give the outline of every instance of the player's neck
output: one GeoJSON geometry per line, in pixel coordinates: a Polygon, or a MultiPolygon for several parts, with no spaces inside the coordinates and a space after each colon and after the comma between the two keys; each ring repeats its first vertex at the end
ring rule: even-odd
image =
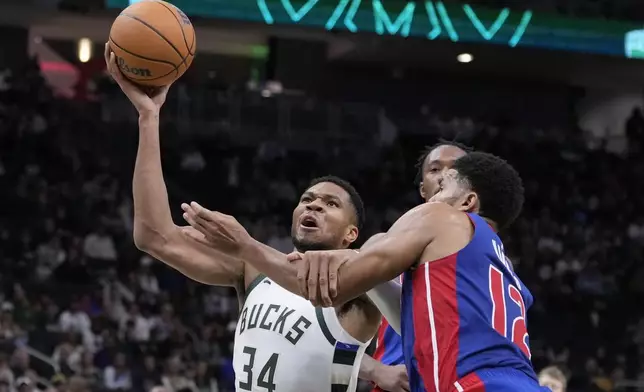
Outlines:
{"type": "Polygon", "coordinates": [[[330,247],[319,245],[313,245],[311,246],[294,246],[294,248],[293,252],[305,253],[307,251],[318,251],[333,250],[337,250],[348,249],[348,247],[346,246],[342,246],[342,245],[334,247],[330,247]]]}

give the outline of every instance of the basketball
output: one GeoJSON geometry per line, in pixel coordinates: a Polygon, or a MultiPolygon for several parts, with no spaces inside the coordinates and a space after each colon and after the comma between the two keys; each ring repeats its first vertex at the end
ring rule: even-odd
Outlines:
{"type": "Polygon", "coordinates": [[[196,37],[194,29],[188,17],[177,7],[164,1],[154,0],[139,2],[131,5],[122,11],[112,24],[109,39],[110,48],[114,52],[118,66],[124,75],[131,81],[144,86],[163,86],[171,83],[181,77],[192,63],[196,50],[196,37]]]}

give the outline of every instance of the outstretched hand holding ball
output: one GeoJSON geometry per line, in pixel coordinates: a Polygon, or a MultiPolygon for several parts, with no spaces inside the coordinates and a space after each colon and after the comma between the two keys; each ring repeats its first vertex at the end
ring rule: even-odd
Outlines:
{"type": "Polygon", "coordinates": [[[128,80],[124,75],[117,64],[116,57],[112,51],[109,43],[106,43],[104,54],[107,68],[113,79],[117,82],[121,89],[133,104],[140,115],[149,114],[158,115],[161,107],[165,101],[171,83],[161,87],[143,86],[139,86],[128,80]]]}
{"type": "Polygon", "coordinates": [[[191,64],[196,52],[196,37],[194,29],[188,17],[174,5],[158,0],[152,0],[135,3],[124,9],[114,22],[110,30],[109,45],[115,56],[116,63],[123,74],[127,79],[139,85],[159,87],[169,85],[182,76],[191,64]]]}

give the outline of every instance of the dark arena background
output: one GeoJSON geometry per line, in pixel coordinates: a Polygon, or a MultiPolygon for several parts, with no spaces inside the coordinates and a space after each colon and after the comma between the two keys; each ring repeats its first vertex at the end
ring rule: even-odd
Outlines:
{"type": "MultiPolygon", "coordinates": [[[[535,370],[554,364],[565,372],[570,392],[605,391],[644,391],[644,115],[644,2],[640,0],[361,0],[171,0],[192,18],[197,32],[198,53],[190,70],[174,85],[162,112],[163,169],[176,222],[182,221],[180,203],[193,200],[237,217],[254,237],[282,251],[292,252],[289,230],[292,207],[310,178],[331,173],[349,179],[362,194],[367,206],[367,226],[361,237],[385,230],[405,211],[420,202],[414,180],[420,150],[444,137],[502,156],[516,167],[524,179],[527,200],[518,222],[501,234],[507,254],[536,299],[527,317],[535,370]]],[[[3,0],[0,4],[0,299],[0,391],[148,391],[155,385],[170,391],[235,391],[231,357],[238,307],[234,290],[197,284],[135,248],[132,238],[132,171],[137,144],[137,113],[105,72],[102,49],[112,22],[128,0],[3,0]]]]}

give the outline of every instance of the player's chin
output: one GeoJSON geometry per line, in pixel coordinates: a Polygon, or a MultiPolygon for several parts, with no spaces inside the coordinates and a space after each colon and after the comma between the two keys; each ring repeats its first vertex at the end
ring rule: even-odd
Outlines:
{"type": "Polygon", "coordinates": [[[325,238],[318,234],[310,233],[297,233],[293,238],[293,243],[296,248],[297,249],[302,252],[304,251],[317,250],[324,250],[329,249],[328,242],[325,238]]]}
{"type": "Polygon", "coordinates": [[[323,238],[322,234],[318,231],[297,230],[294,237],[298,242],[300,242],[309,244],[321,242],[323,238]]]}

